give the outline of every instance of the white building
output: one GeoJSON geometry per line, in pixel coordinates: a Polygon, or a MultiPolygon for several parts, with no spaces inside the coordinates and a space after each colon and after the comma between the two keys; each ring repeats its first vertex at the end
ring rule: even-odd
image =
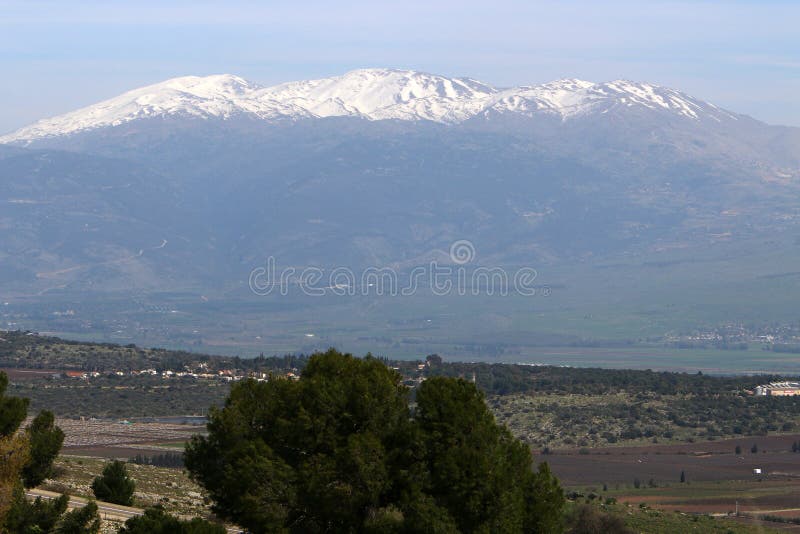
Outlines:
{"type": "Polygon", "coordinates": [[[760,396],[789,396],[800,395],[800,382],[775,382],[757,386],[754,391],[755,395],[760,396]]]}

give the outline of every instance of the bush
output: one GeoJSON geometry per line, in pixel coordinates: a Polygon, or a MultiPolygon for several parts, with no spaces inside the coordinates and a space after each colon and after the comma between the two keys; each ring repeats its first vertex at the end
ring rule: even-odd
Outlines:
{"type": "Polygon", "coordinates": [[[161,507],[153,507],[145,510],[143,515],[129,518],[117,534],[226,534],[224,527],[196,517],[190,521],[183,521],[166,513],[161,507]]]}
{"type": "Polygon", "coordinates": [[[95,496],[98,500],[128,506],[132,505],[135,488],[135,483],[128,475],[126,467],[123,462],[115,460],[105,467],[101,476],[95,478],[91,486],[95,496]]]}
{"type": "Polygon", "coordinates": [[[64,515],[53,530],[53,534],[96,534],[100,531],[101,521],[98,512],[98,506],[94,501],[90,501],[86,506],[71,511],[64,515]]]}
{"type": "Polygon", "coordinates": [[[571,534],[634,534],[634,531],[625,526],[624,521],[616,515],[602,512],[592,505],[579,505],[572,513],[568,521],[568,532],[571,534]]]}
{"type": "Polygon", "coordinates": [[[14,491],[12,504],[5,518],[4,526],[6,530],[0,529],[4,532],[21,533],[50,532],[61,516],[66,511],[69,499],[68,495],[63,495],[56,499],[45,500],[38,496],[34,501],[29,501],[26,497],[23,487],[20,483],[14,491]]]}

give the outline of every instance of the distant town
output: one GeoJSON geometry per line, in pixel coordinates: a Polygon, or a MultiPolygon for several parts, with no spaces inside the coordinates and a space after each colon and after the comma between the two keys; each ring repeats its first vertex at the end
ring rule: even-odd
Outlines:
{"type": "MultiPolygon", "coordinates": [[[[48,377],[53,380],[87,380],[105,378],[159,377],[164,380],[186,379],[209,380],[224,382],[235,382],[247,379],[263,382],[278,378],[299,381],[301,370],[295,367],[285,370],[256,371],[239,368],[214,369],[206,362],[185,365],[183,372],[166,369],[159,370],[153,368],[100,371],[68,370],[54,370],[48,377]]],[[[395,366],[391,368],[403,375],[405,385],[414,386],[425,380],[424,372],[431,364],[430,356],[424,363],[414,362],[403,362],[402,366],[395,366]]],[[[468,378],[475,382],[474,376],[468,378]]]]}
{"type": "Polygon", "coordinates": [[[53,379],[81,379],[88,380],[93,378],[110,377],[136,377],[145,376],[160,377],[166,380],[170,379],[185,378],[216,380],[227,382],[238,381],[248,378],[258,381],[265,381],[277,376],[293,380],[299,379],[299,370],[295,369],[282,373],[273,373],[250,371],[239,369],[210,370],[207,363],[200,363],[193,368],[187,365],[185,371],[161,370],[150,368],[135,370],[117,370],[105,372],[93,371],[72,371],[54,372],[49,376],[53,379]]]}
{"type": "Polygon", "coordinates": [[[711,347],[727,349],[746,349],[760,346],[766,350],[770,350],[791,352],[795,349],[800,352],[800,322],[789,322],[777,324],[756,325],[732,322],[714,326],[706,327],[688,331],[666,333],[662,340],[665,344],[679,348],[688,348],[711,347]]]}

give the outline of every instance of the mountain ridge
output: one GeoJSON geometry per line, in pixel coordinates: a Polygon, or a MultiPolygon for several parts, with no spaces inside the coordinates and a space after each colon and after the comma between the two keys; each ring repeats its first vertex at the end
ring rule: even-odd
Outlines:
{"type": "Polygon", "coordinates": [[[604,115],[615,109],[627,108],[666,113],[680,119],[723,121],[739,120],[740,116],[675,90],[648,83],[620,80],[598,83],[575,79],[564,79],[540,84],[501,89],[470,78],[452,78],[416,71],[393,69],[360,69],[329,78],[291,82],[265,87],[231,74],[179,77],[132,90],[107,100],[58,116],[38,121],[0,138],[0,143],[28,144],[43,139],[62,137],[105,127],[114,127],[141,119],[163,117],[187,117],[228,120],[238,116],[247,116],[267,122],[335,117],[353,117],[371,120],[427,121],[445,124],[456,124],[493,115],[509,115],[530,118],[545,116],[564,121],[584,115],[604,115]]]}

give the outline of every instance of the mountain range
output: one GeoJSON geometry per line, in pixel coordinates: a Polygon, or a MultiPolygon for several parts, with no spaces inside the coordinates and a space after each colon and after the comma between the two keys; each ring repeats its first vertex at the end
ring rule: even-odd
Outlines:
{"type": "Polygon", "coordinates": [[[218,119],[249,117],[271,122],[326,117],[353,117],[376,120],[430,121],[455,125],[477,117],[508,114],[527,117],[542,115],[565,119],[591,114],[604,114],[621,107],[650,109],[702,121],[711,120],[718,122],[737,120],[737,116],[676,91],[648,84],[621,80],[599,84],[575,79],[565,79],[541,85],[499,89],[475,80],[464,78],[450,78],[422,73],[387,69],[364,69],[333,78],[287,83],[272,87],[263,87],[233,75],[187,76],[140,88],[111,99],[55,118],[43,120],[0,139],[1,142],[30,142],[39,139],[69,135],[96,128],[111,127],[142,119],[167,116],[218,119]]]}
{"type": "Polygon", "coordinates": [[[35,123],[0,138],[0,272],[3,291],[28,293],[52,290],[113,291],[236,286],[269,255],[285,266],[409,267],[445,257],[452,242],[468,238],[477,248],[476,264],[537,266],[641,258],[671,250],[705,250],[720,243],[745,242],[797,232],[800,173],[800,129],[769,125],[668,88],[623,80],[600,83],[569,79],[532,86],[500,88],[475,80],[392,69],[362,69],[334,77],[265,87],[233,75],[187,76],[133,90],[100,103],[35,123]]]}

